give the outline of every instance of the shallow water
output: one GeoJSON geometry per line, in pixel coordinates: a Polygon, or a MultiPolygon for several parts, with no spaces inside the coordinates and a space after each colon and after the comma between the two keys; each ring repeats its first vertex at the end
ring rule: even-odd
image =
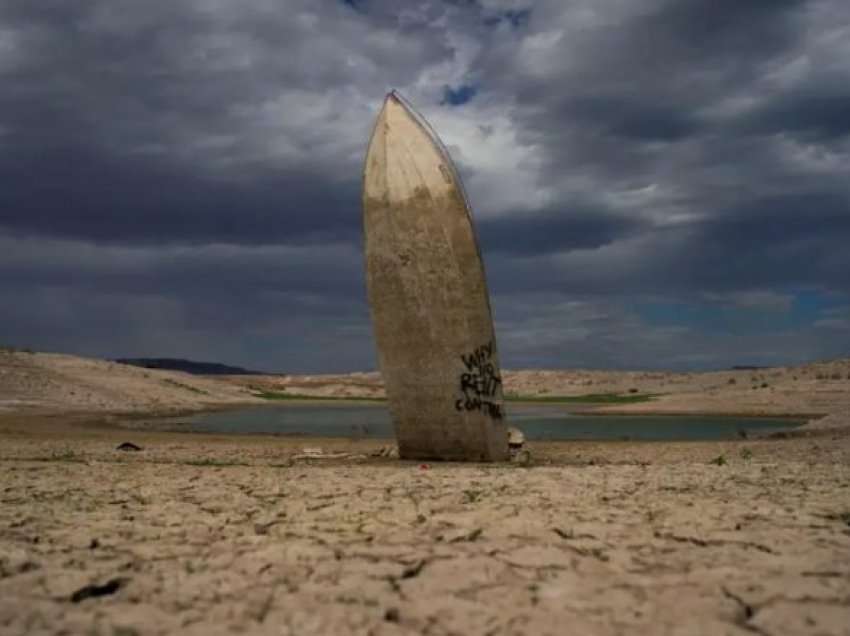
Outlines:
{"type": "MultiPolygon", "coordinates": [[[[520,428],[530,440],[614,440],[621,439],[644,440],[706,440],[733,439],[759,431],[786,429],[802,425],[805,420],[784,418],[751,418],[708,416],[646,416],[590,415],[572,412],[564,405],[537,405],[507,404],[508,422],[520,428]]],[[[326,404],[288,403],[201,414],[181,419],[180,430],[186,430],[186,424],[192,431],[230,433],[262,433],[324,437],[385,438],[394,436],[386,404],[326,404]]]]}

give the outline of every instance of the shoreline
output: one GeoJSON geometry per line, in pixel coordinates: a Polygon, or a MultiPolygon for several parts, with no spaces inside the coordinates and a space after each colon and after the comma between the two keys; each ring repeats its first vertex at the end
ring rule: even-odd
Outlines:
{"type": "MultiPolygon", "coordinates": [[[[158,426],[155,422],[176,417],[173,413],[120,413],[40,411],[36,412],[0,413],[0,438],[11,443],[0,445],[0,461],[16,459],[1,451],[16,440],[28,446],[57,449],[80,445],[97,449],[96,455],[107,454],[98,461],[131,461],[134,454],[115,453],[115,444],[125,441],[134,441],[148,448],[184,448],[183,442],[191,442],[187,450],[197,446],[216,455],[221,448],[230,448],[231,452],[252,454],[256,448],[268,448],[270,453],[300,452],[304,446],[319,446],[331,451],[346,451],[373,460],[372,452],[395,443],[395,437],[322,436],[299,433],[201,431],[158,426]]],[[[787,444],[791,448],[807,439],[814,440],[829,437],[834,440],[850,440],[850,416],[833,414],[822,419],[835,419],[831,426],[813,425],[821,420],[808,420],[793,429],[751,434],[746,438],[649,440],[630,438],[594,439],[528,440],[526,444],[534,459],[549,465],[554,458],[594,450],[615,460],[619,453],[646,452],[667,454],[669,449],[680,448],[704,449],[697,454],[702,454],[708,449],[733,449],[765,444],[778,449],[787,444]]],[[[239,407],[228,406],[223,408],[184,410],[183,415],[226,411],[239,407]]],[[[510,463],[460,464],[453,462],[436,462],[442,465],[510,466],[510,463]]],[[[404,465],[417,462],[412,460],[387,459],[391,464],[404,465]]],[[[54,459],[52,454],[41,459],[54,459]]],[[[138,457],[147,462],[149,457],[138,457]]],[[[36,459],[31,456],[20,459],[36,459]]]]}
{"type": "MultiPolygon", "coordinates": [[[[331,437],[296,433],[204,431],[181,429],[181,422],[173,422],[170,427],[166,422],[184,417],[239,410],[245,408],[280,408],[280,403],[261,404],[248,403],[242,404],[212,405],[206,408],[182,409],[178,411],[116,412],[83,411],[65,412],[47,409],[0,412],[0,436],[49,435],[73,430],[82,434],[113,433],[203,436],[228,440],[268,438],[275,440],[302,440],[318,443],[322,441],[347,441],[367,443],[395,443],[394,437],[331,437]]],[[[681,418],[788,419],[801,421],[794,429],[751,434],[750,439],[790,438],[811,437],[834,433],[850,435],[850,417],[839,414],[773,414],[694,412],[677,413],[665,412],[610,412],[580,410],[580,415],[641,418],[681,418]],[[823,420],[838,420],[825,426],[823,420]]],[[[613,443],[662,444],[683,441],[700,443],[720,440],[670,440],[610,439],[590,440],[537,440],[533,444],[613,443]]],[[[363,406],[361,401],[346,403],[340,400],[300,400],[292,405],[363,406]]],[[[548,404],[543,408],[558,408],[559,404],[548,404]]]]}
{"type": "MultiPolygon", "coordinates": [[[[668,417],[709,417],[746,419],[751,418],[799,419],[809,421],[815,421],[829,416],[830,412],[794,411],[773,412],[769,411],[754,412],[750,411],[721,411],[713,410],[689,411],[630,409],[628,405],[613,406],[608,404],[567,402],[545,402],[512,400],[505,406],[514,405],[547,408],[562,408],[568,412],[591,416],[668,417]]],[[[209,408],[186,410],[173,415],[179,417],[208,412],[219,412],[249,408],[284,407],[288,405],[311,405],[357,407],[388,406],[388,400],[372,400],[316,397],[285,400],[270,400],[265,403],[254,403],[219,405],[209,408]]],[[[169,417],[169,415],[154,413],[150,417],[169,417]]],[[[148,417],[146,413],[139,417],[148,417]]]]}

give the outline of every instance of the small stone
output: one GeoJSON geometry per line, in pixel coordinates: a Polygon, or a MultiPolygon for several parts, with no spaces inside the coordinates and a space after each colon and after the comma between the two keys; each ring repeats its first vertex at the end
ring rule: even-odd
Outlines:
{"type": "Polygon", "coordinates": [[[519,449],[525,443],[525,439],[524,435],[522,431],[515,427],[509,427],[507,431],[508,435],[508,443],[510,448],[515,449],[519,449]]]}

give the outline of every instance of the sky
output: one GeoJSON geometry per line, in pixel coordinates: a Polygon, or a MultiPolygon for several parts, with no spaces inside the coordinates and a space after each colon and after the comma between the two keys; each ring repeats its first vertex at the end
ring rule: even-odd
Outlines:
{"type": "Polygon", "coordinates": [[[789,364],[850,355],[850,4],[844,0],[242,0],[2,0],[0,9],[0,344],[103,357],[177,357],[224,362],[267,371],[310,373],[375,369],[376,362],[364,282],[360,196],[362,165],[371,128],[386,92],[398,88],[431,123],[453,155],[468,191],[487,272],[503,368],[719,369],[735,365],[789,364]]]}

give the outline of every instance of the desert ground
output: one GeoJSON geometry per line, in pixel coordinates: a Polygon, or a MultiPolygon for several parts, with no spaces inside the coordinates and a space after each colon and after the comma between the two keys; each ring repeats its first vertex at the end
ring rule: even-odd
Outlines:
{"type": "Polygon", "coordinates": [[[519,395],[572,395],[636,391],[661,396],[650,402],[610,407],[663,412],[814,413],[825,415],[793,436],[712,442],[530,442],[531,463],[493,465],[408,462],[381,456],[391,441],[217,435],[164,432],[137,426],[141,416],[259,402],[259,391],[333,394],[382,390],[374,375],[203,378],[53,354],[0,353],[0,634],[168,634],[173,633],[350,634],[850,634],[850,362],[837,361],[804,367],[689,374],[521,371],[506,375],[506,387],[519,395]],[[312,457],[304,448],[319,446],[324,455],[312,457]],[[126,441],[141,450],[117,450],[126,441]]]}

